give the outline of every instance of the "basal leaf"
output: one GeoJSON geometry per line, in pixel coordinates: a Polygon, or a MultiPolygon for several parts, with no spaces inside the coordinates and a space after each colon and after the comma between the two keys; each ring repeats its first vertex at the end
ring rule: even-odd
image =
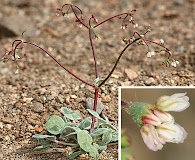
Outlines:
{"type": "Polygon", "coordinates": [[[84,152],[80,151],[77,151],[79,152],[75,152],[69,155],[69,159],[71,160],[76,158],[78,156],[84,152]]]}
{"type": "Polygon", "coordinates": [[[115,130],[117,129],[108,122],[99,116],[98,113],[93,110],[89,109],[87,109],[89,112],[91,114],[99,120],[101,124],[102,126],[102,124],[114,130],[115,130]]]}
{"type": "Polygon", "coordinates": [[[61,111],[63,115],[71,120],[75,121],[76,120],[82,119],[82,116],[76,112],[70,109],[65,107],[61,107],[61,111]]]}
{"type": "Polygon", "coordinates": [[[106,130],[102,136],[102,141],[107,144],[108,143],[111,141],[112,137],[112,131],[113,130],[109,129],[107,131],[106,130]]]}
{"type": "Polygon", "coordinates": [[[118,135],[119,137],[118,132],[117,130],[116,132],[112,133],[112,137],[111,142],[115,142],[118,141],[119,138],[118,135]]]}
{"type": "Polygon", "coordinates": [[[83,150],[87,152],[89,152],[91,150],[92,138],[86,130],[81,130],[77,132],[77,139],[78,143],[83,150]]]}
{"type": "Polygon", "coordinates": [[[38,134],[36,134],[32,136],[33,138],[40,139],[56,139],[56,136],[48,135],[38,134]]]}
{"type": "Polygon", "coordinates": [[[78,127],[81,129],[90,129],[92,121],[91,117],[88,117],[82,121],[79,125],[78,127]]]}
{"type": "Polygon", "coordinates": [[[60,117],[56,115],[51,115],[53,116],[50,116],[46,123],[46,128],[48,132],[52,134],[57,135],[61,133],[65,127],[66,124],[65,124],[64,120],[60,117]]]}

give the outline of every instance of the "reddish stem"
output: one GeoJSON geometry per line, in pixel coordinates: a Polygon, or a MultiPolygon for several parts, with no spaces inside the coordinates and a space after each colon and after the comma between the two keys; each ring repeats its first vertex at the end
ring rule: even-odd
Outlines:
{"type": "Polygon", "coordinates": [[[121,13],[123,14],[119,14],[111,17],[99,23],[92,27],[95,28],[104,23],[112,19],[126,14],[127,15],[129,14],[127,13],[121,13]]]}
{"type": "MultiPolygon", "coordinates": [[[[98,93],[99,89],[97,88],[95,88],[94,99],[94,103],[93,110],[96,111],[97,109],[98,93]]],[[[90,133],[92,133],[94,129],[95,122],[95,118],[96,117],[92,116],[92,122],[90,130],[90,133]]]]}
{"type": "MultiPolygon", "coordinates": [[[[32,45],[38,48],[44,52],[49,56],[61,67],[74,77],[78,80],[86,84],[87,85],[92,86],[90,87],[95,87],[95,85],[88,82],[82,79],[73,73],[65,67],[56,59],[48,52],[44,49],[38,45],[32,42],[22,42],[24,43],[32,45]]],[[[16,46],[18,46],[17,44],[16,46]]],[[[14,52],[15,54],[15,51],[14,52]]]]}
{"type": "Polygon", "coordinates": [[[94,60],[95,72],[96,78],[98,78],[98,74],[97,61],[94,48],[93,42],[91,34],[93,34],[91,32],[91,28],[89,28],[89,35],[90,43],[91,47],[94,60]]]}
{"type": "Polygon", "coordinates": [[[108,75],[98,86],[99,87],[101,87],[110,77],[114,71],[116,67],[119,62],[119,61],[123,54],[126,50],[127,48],[140,39],[142,39],[140,37],[136,39],[127,45],[126,46],[122,51],[119,56],[114,65],[112,69],[108,75]]]}
{"type": "Polygon", "coordinates": [[[163,47],[168,54],[168,59],[170,59],[172,55],[171,54],[168,48],[163,45],[156,42],[152,41],[148,39],[144,39],[144,40],[149,42],[152,43],[153,43],[159,46],[163,47]]]}
{"type": "MultiPolygon", "coordinates": [[[[79,22],[80,23],[87,28],[90,28],[82,22],[78,17],[72,6],[74,5],[71,5],[71,8],[76,18],[79,22]]],[[[81,11],[77,6],[73,6],[75,7],[81,11]]],[[[81,13],[82,15],[82,12],[81,13]]]]}

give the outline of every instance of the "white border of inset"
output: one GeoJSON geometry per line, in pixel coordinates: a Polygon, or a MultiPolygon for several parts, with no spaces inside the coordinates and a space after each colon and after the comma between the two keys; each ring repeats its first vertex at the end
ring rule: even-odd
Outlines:
{"type": "Polygon", "coordinates": [[[119,135],[118,142],[118,160],[121,160],[121,89],[186,89],[184,88],[189,89],[195,89],[195,86],[119,86],[118,89],[118,131],[119,135]]]}

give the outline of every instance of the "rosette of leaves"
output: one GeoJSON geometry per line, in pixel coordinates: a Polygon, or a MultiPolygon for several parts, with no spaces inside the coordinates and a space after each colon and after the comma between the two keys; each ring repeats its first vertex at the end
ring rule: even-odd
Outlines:
{"type": "Polygon", "coordinates": [[[66,143],[67,146],[70,143],[76,145],[70,145],[72,146],[72,150],[73,152],[69,155],[69,159],[73,159],[80,155],[80,154],[84,154],[87,153],[96,160],[97,160],[100,152],[107,149],[107,145],[110,143],[118,141],[118,132],[114,126],[110,124],[109,120],[106,118],[101,118],[95,111],[88,109],[88,112],[95,117],[96,117],[97,121],[95,124],[95,126],[94,130],[91,134],[89,131],[91,126],[92,120],[91,116],[84,119],[83,119],[81,115],[78,113],[68,108],[64,107],[62,107],[60,112],[64,115],[62,117],[55,115],[50,116],[47,121],[45,126],[46,130],[51,134],[49,135],[37,134],[33,135],[33,138],[37,139],[40,145],[35,148],[35,150],[38,150],[52,148],[55,142],[61,142],[60,144],[66,143]]]}

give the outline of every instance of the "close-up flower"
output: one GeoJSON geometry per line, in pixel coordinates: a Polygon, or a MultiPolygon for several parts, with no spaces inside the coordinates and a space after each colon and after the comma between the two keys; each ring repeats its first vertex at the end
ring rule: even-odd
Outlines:
{"type": "Polygon", "coordinates": [[[182,111],[186,109],[190,106],[189,99],[189,97],[185,95],[187,94],[185,93],[177,93],[175,94],[174,94],[170,96],[163,96],[159,98],[156,104],[156,108],[157,108],[164,111],[174,111],[178,112],[182,111]]]}
{"type": "Polygon", "coordinates": [[[132,115],[134,121],[141,127],[140,132],[142,136],[144,142],[150,150],[156,151],[162,149],[164,144],[168,142],[175,143],[183,143],[187,136],[187,133],[183,127],[176,123],[174,117],[170,114],[165,111],[174,111],[179,112],[184,110],[190,106],[189,99],[189,97],[185,95],[187,94],[185,93],[177,93],[170,96],[161,96],[154,105],[151,104],[143,102],[136,102],[132,103],[125,109],[128,113],[132,115]]]}

